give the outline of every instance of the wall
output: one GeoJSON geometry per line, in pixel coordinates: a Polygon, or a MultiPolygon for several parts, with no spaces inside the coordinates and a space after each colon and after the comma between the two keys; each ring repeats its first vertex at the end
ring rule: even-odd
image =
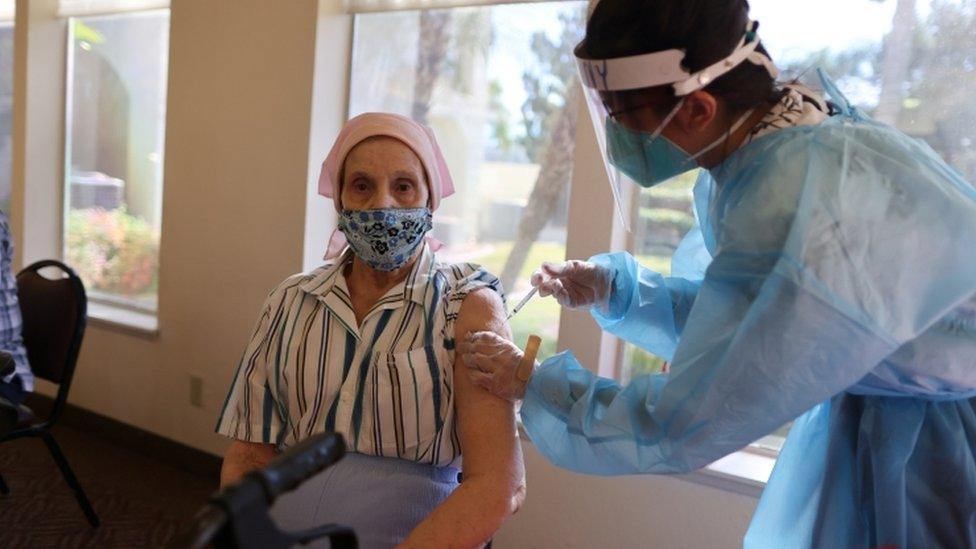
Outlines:
{"type": "Polygon", "coordinates": [[[60,227],[63,167],[64,125],[64,54],[66,46],[66,24],[54,18],[58,0],[17,0],[14,54],[14,94],[12,179],[10,220],[16,247],[15,268],[49,257],[59,257],[61,245],[60,227]],[[25,33],[20,30],[29,27],[31,32],[25,33]]]}
{"type": "Polygon", "coordinates": [[[268,291],[285,277],[301,270],[317,2],[313,0],[213,2],[177,0],[172,3],[170,62],[160,279],[160,336],[162,359],[170,384],[155,409],[168,397],[181,407],[169,415],[169,431],[179,440],[215,450],[224,446],[211,432],[236,362],[268,291]],[[204,409],[186,407],[190,372],[203,377],[204,409]]]}
{"type": "Polygon", "coordinates": [[[741,548],[742,540],[757,503],[755,498],[709,487],[673,477],[650,476],[601,477],[581,475],[559,469],[546,461],[530,442],[523,441],[527,474],[527,499],[522,509],[508,521],[495,538],[493,546],[499,549],[555,547],[566,548],[683,548],[706,549],[741,548]]]}

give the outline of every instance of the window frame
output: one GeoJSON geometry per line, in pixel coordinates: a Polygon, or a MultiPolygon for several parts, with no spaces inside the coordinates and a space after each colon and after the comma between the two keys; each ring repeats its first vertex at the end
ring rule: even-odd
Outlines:
{"type": "MultiPolygon", "coordinates": [[[[114,16],[164,14],[171,19],[171,7],[146,7],[139,9],[120,9],[116,11],[103,11],[65,15],[58,15],[57,19],[65,26],[64,71],[64,81],[62,141],[62,166],[61,225],[58,231],[59,241],[59,257],[64,259],[66,251],[66,235],[70,205],[70,180],[71,170],[70,161],[72,141],[71,136],[74,110],[73,97],[73,82],[74,60],[73,48],[75,27],[73,23],[76,19],[110,17],[114,16]]],[[[87,289],[88,301],[96,307],[90,307],[89,316],[108,325],[153,336],[158,335],[158,319],[159,301],[158,288],[155,300],[155,307],[141,304],[131,299],[92,289],[87,289]]],[[[160,245],[163,239],[162,231],[160,231],[160,245]]],[[[168,60],[166,70],[168,75],[169,68],[168,60]]],[[[165,186],[165,175],[162,184],[165,186]]]]}

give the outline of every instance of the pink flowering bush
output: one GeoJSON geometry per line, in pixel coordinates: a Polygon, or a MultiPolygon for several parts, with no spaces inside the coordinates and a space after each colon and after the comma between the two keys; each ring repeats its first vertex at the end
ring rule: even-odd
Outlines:
{"type": "Polygon", "coordinates": [[[143,219],[131,215],[123,208],[107,211],[99,208],[91,209],[73,210],[69,213],[66,240],[66,259],[76,270],[91,289],[130,297],[136,297],[155,292],[157,284],[159,235],[157,231],[143,219]]]}

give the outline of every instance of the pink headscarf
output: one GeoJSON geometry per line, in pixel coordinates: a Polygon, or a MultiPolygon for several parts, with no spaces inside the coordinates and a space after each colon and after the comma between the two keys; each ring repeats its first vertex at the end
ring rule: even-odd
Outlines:
{"type": "MultiPolygon", "coordinates": [[[[425,169],[429,191],[431,211],[436,211],[442,199],[454,194],[454,184],[441,151],[431,129],[407,117],[390,113],[364,113],[353,118],[344,125],[322,165],[318,189],[320,195],[333,199],[337,211],[341,211],[340,197],[341,191],[340,178],[343,164],[350,151],[357,145],[368,138],[380,136],[392,137],[404,143],[416,154],[425,169]]],[[[337,257],[346,246],[345,236],[337,230],[332,233],[325,259],[337,257]]],[[[440,243],[428,237],[428,241],[435,250],[440,247],[440,243]]]]}

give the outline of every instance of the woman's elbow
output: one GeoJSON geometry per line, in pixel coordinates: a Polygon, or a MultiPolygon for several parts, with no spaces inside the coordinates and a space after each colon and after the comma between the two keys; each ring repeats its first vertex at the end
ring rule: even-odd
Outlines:
{"type": "Polygon", "coordinates": [[[507,499],[509,503],[507,515],[512,515],[518,512],[524,503],[526,495],[526,484],[523,476],[511,492],[511,496],[507,499]]]}
{"type": "Polygon", "coordinates": [[[523,478],[506,482],[500,480],[486,484],[486,502],[491,514],[502,521],[519,511],[525,501],[526,493],[526,486],[524,476],[523,478]],[[500,489],[497,487],[505,487],[500,489]]]}
{"type": "Polygon", "coordinates": [[[461,486],[472,498],[478,502],[477,506],[481,513],[482,519],[491,523],[493,531],[500,528],[505,519],[518,511],[524,502],[526,490],[524,480],[514,481],[486,476],[478,479],[465,478],[461,486]]]}

